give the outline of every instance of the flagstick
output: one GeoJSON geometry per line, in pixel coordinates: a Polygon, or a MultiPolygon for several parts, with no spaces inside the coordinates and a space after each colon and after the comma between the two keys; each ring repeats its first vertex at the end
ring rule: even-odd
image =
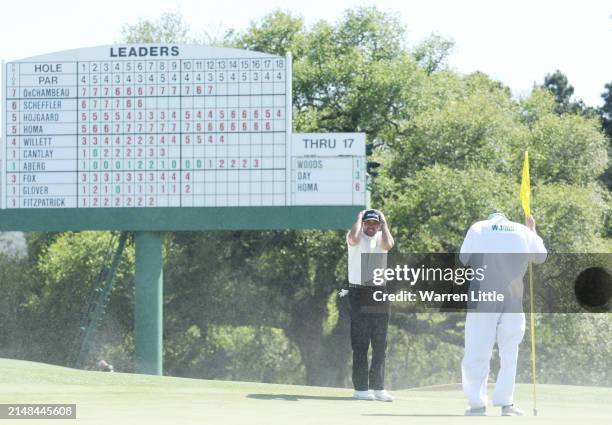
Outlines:
{"type": "MultiPolygon", "coordinates": [[[[531,336],[532,369],[533,387],[532,386],[533,405],[533,415],[538,417],[536,394],[536,361],[535,334],[534,311],[534,294],[533,287],[532,264],[530,260],[528,264],[529,270],[530,302],[530,314],[531,336]]],[[[527,219],[530,214],[530,187],[529,166],[528,151],[525,151],[523,165],[520,194],[519,197],[527,219]]]]}
{"type": "Polygon", "coordinates": [[[532,385],[533,405],[533,415],[538,416],[536,393],[536,366],[535,343],[535,335],[534,312],[534,294],[533,287],[532,268],[532,264],[530,260],[529,265],[529,275],[530,297],[530,314],[531,336],[532,367],[533,387],[532,385]]]}

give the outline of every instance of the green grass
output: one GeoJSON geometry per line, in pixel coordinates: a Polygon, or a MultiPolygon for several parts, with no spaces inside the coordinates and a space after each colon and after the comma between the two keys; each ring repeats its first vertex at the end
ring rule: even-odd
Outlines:
{"type": "MultiPolygon", "coordinates": [[[[107,425],[140,424],[154,425],[169,424],[218,424],[222,425],[245,424],[285,425],[316,424],[354,425],[361,424],[470,424],[475,421],[488,424],[508,423],[508,421],[556,425],[573,424],[585,425],[610,423],[612,416],[612,388],[542,385],[538,387],[540,417],[501,418],[498,408],[491,408],[488,418],[468,418],[462,416],[466,403],[462,393],[455,385],[410,390],[394,391],[396,399],[394,403],[355,401],[350,399],[351,390],[343,389],[190,379],[117,373],[89,372],[25,361],[0,359],[0,403],[77,403],[77,420],[36,421],[35,424],[103,424],[107,425]]],[[[531,386],[517,385],[516,402],[531,414],[531,386]]],[[[2,420],[0,425],[14,423],[24,425],[24,421],[2,420]]]]}

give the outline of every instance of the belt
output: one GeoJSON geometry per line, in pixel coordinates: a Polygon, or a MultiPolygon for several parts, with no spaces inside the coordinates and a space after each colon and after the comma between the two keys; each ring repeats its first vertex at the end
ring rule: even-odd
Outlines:
{"type": "Polygon", "coordinates": [[[367,285],[355,284],[351,284],[349,283],[348,287],[358,289],[356,288],[363,289],[383,289],[387,286],[385,285],[367,285]]]}

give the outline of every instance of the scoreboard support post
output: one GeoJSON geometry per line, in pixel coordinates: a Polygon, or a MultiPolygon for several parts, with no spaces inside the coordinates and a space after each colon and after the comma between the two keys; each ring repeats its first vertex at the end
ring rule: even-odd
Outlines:
{"type": "Polygon", "coordinates": [[[136,265],[135,288],[135,349],[136,373],[159,375],[163,375],[163,357],[162,346],[163,324],[163,269],[162,246],[162,232],[135,232],[136,265]]]}

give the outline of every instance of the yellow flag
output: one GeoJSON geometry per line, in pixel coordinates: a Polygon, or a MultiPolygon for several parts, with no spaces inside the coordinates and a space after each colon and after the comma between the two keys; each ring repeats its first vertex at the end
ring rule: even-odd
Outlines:
{"type": "Polygon", "coordinates": [[[525,151],[522,174],[522,178],[520,192],[520,199],[522,207],[526,216],[530,215],[530,183],[529,166],[528,153],[529,152],[525,151]]]}

